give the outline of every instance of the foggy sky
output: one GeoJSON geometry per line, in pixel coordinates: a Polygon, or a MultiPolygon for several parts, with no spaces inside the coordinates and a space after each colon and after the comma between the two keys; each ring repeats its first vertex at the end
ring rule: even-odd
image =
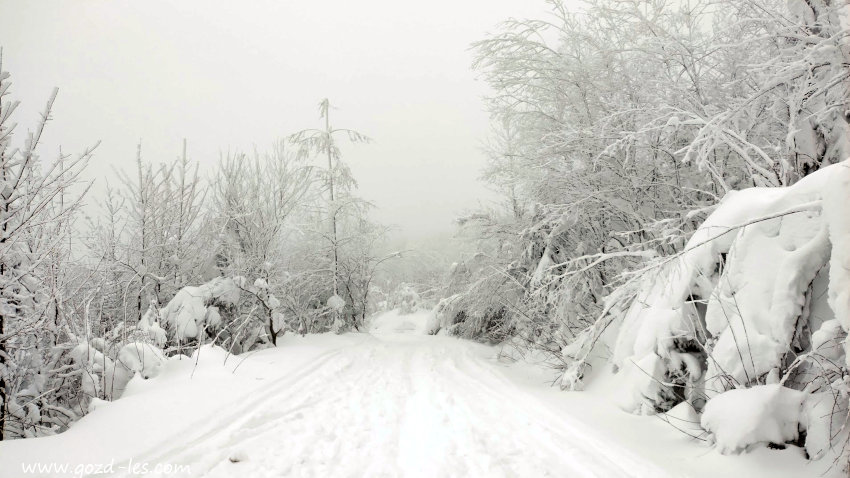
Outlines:
{"type": "Polygon", "coordinates": [[[102,140],[87,175],[115,183],[112,167],[132,171],[137,143],[141,140],[144,158],[155,163],[177,157],[183,137],[187,138],[190,159],[199,161],[203,170],[210,172],[221,151],[267,150],[273,141],[301,129],[321,126],[316,105],[325,96],[338,108],[331,113],[332,126],[356,129],[374,139],[372,144],[343,147],[343,155],[360,183],[359,194],[376,205],[375,219],[399,226],[406,237],[449,231],[456,213],[494,199],[477,179],[485,159],[480,149],[489,125],[480,99],[488,91],[471,70],[469,45],[509,17],[538,16],[544,8],[540,0],[326,1],[199,2],[195,1],[0,1],[0,45],[4,48],[3,67],[12,74],[12,98],[23,101],[15,116],[19,145],[24,131],[33,127],[54,85],[61,89],[40,153],[53,159],[61,144],[64,152],[80,152],[87,146],[102,140]]]}

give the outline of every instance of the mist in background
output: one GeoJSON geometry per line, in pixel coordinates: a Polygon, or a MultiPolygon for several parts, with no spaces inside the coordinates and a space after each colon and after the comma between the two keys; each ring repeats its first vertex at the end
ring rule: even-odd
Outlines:
{"type": "Polygon", "coordinates": [[[183,138],[187,139],[190,159],[200,162],[203,175],[210,173],[222,152],[267,150],[274,141],[301,129],[321,126],[316,104],[327,96],[336,107],[331,113],[332,126],[355,129],[373,138],[372,144],[343,146],[343,156],[359,182],[359,193],[377,206],[372,216],[381,223],[397,226],[395,238],[404,243],[450,234],[456,214],[494,199],[477,179],[485,160],[480,147],[487,133],[488,117],[480,100],[487,90],[470,69],[470,43],[483,37],[505,18],[534,16],[544,9],[542,2],[510,0],[430,1],[427,9],[397,1],[237,2],[159,1],[25,2],[0,0],[0,41],[5,69],[13,74],[12,99],[20,100],[17,135],[33,127],[54,85],[61,90],[43,141],[42,154],[75,153],[98,141],[102,141],[86,174],[97,181],[87,203],[97,204],[107,182],[118,184],[113,168],[131,172],[140,140],[144,159],[156,163],[178,156],[183,138]]]}

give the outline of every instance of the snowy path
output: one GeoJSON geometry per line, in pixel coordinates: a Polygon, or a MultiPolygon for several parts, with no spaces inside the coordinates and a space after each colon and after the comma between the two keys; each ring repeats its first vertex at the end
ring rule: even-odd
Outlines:
{"type": "Polygon", "coordinates": [[[234,477],[297,476],[493,476],[664,476],[664,472],[619,448],[601,444],[586,427],[555,414],[500,374],[497,365],[472,352],[469,343],[446,338],[387,335],[367,339],[323,354],[299,374],[283,378],[259,392],[241,398],[226,414],[218,414],[190,427],[181,446],[158,444],[156,453],[138,459],[149,463],[187,463],[192,465],[192,476],[234,477]]]}
{"type": "Polygon", "coordinates": [[[440,477],[684,477],[749,476],[755,478],[843,476],[827,462],[809,462],[793,447],[780,451],[761,448],[745,455],[724,456],[666,423],[661,417],[644,417],[623,413],[614,403],[620,392],[618,376],[602,371],[583,393],[564,393],[545,385],[552,372],[526,361],[510,364],[495,360],[501,349],[454,338],[423,335],[425,314],[400,315],[394,312],[375,318],[371,334],[281,336],[279,347],[231,357],[221,348],[206,346],[193,358],[173,357],[153,380],[133,379],[120,400],[96,403],[96,409],[58,436],[0,442],[0,478],[108,476],[139,477],[440,477]],[[189,473],[155,473],[157,466],[189,465],[189,473]],[[108,473],[77,470],[92,465],[113,466],[108,473]],[[34,472],[33,464],[62,467],[34,472]]]}

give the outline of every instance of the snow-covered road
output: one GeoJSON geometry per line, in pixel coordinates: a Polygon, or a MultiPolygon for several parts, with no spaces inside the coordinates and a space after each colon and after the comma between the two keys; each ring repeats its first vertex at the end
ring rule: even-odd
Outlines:
{"type": "Polygon", "coordinates": [[[586,427],[558,416],[503,376],[494,363],[473,352],[471,344],[448,338],[395,335],[364,337],[354,343],[323,353],[299,373],[281,378],[269,386],[240,397],[236,405],[206,418],[206,425],[193,424],[178,447],[171,438],[153,448],[157,451],[136,461],[191,464],[193,476],[237,477],[308,476],[484,476],[488,477],[511,476],[664,476],[663,472],[621,448],[600,442],[586,427]]]}
{"type": "Polygon", "coordinates": [[[616,407],[618,377],[603,372],[584,393],[564,393],[545,385],[552,372],[526,361],[512,362],[498,359],[507,350],[449,337],[423,335],[425,315],[388,313],[372,321],[372,334],[282,336],[277,347],[232,357],[219,347],[205,346],[192,357],[172,357],[153,380],[133,379],[119,401],[95,403],[94,411],[57,436],[0,442],[0,478],[110,476],[135,477],[390,477],[583,477],[708,477],[742,475],[761,477],[839,476],[827,463],[807,462],[798,451],[758,449],[744,456],[724,456],[686,434],[659,417],[642,417],[624,413],[616,407]]]}
{"type": "Polygon", "coordinates": [[[617,395],[617,377],[604,374],[584,393],[565,393],[545,386],[552,372],[526,362],[509,363],[498,359],[505,350],[449,337],[422,335],[425,315],[386,314],[372,322],[372,334],[282,336],[278,347],[232,357],[219,347],[204,346],[194,357],[172,357],[153,380],[133,379],[120,400],[96,403],[93,411],[61,435],[0,443],[0,478],[33,477],[129,476],[253,478],[258,477],[582,477],[747,476],[760,477],[836,476],[825,463],[809,463],[797,452],[760,449],[744,456],[723,456],[662,420],[623,413],[610,400],[617,395]]]}

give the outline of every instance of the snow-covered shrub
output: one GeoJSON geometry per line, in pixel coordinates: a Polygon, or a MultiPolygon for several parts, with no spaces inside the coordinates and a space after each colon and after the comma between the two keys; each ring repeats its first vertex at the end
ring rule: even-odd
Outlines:
{"type": "Polygon", "coordinates": [[[78,369],[82,384],[82,391],[89,399],[94,398],[112,400],[120,398],[130,380],[136,373],[145,379],[155,377],[165,360],[163,352],[160,348],[147,343],[135,342],[128,343],[119,349],[115,356],[110,356],[106,346],[106,342],[100,339],[94,339],[89,342],[81,343],[69,352],[74,364],[78,369]]]}
{"type": "Polygon", "coordinates": [[[433,310],[433,318],[428,328],[429,333],[434,334],[441,330],[448,334],[470,339],[483,340],[491,342],[500,342],[512,334],[508,310],[492,296],[486,296],[483,300],[478,288],[491,286],[494,294],[510,294],[514,292],[513,288],[498,278],[491,277],[479,282],[465,293],[452,295],[439,301],[433,310]]]}
{"type": "Polygon", "coordinates": [[[140,320],[137,326],[138,330],[142,332],[143,337],[153,343],[160,347],[164,347],[167,341],[167,334],[165,329],[161,325],[161,317],[159,308],[155,299],[152,299],[147,310],[140,320]]]}
{"type": "Polygon", "coordinates": [[[502,219],[492,214],[482,213],[460,219],[461,231],[467,234],[483,234],[489,237],[477,242],[474,253],[463,261],[452,264],[442,289],[444,297],[434,307],[433,325],[428,327],[432,334],[439,330],[447,334],[478,340],[499,342],[515,334],[512,310],[523,298],[526,291],[522,284],[527,281],[521,272],[514,270],[512,245],[508,239],[512,234],[498,234],[490,238],[488,229],[501,227],[496,222],[502,219]]]}
{"type": "Polygon", "coordinates": [[[722,452],[735,452],[757,443],[783,443],[796,440],[798,431],[806,431],[805,444],[811,457],[819,457],[845,436],[837,433],[847,416],[847,342],[850,278],[847,274],[847,245],[850,238],[846,208],[850,201],[850,160],[821,169],[787,188],[754,188],[729,194],[690,239],[682,253],[658,261],[639,276],[643,286],[622,318],[612,360],[622,377],[624,409],[643,412],[665,411],[686,399],[699,411],[704,405],[703,426],[715,436],[722,452]],[[741,406],[733,415],[728,410],[741,406]]]}
{"type": "Polygon", "coordinates": [[[333,295],[329,297],[325,305],[330,309],[337,312],[341,312],[345,307],[346,303],[344,299],[338,295],[333,295]]]}
{"type": "Polygon", "coordinates": [[[799,436],[805,393],[774,384],[775,385],[759,385],[751,388],[731,390],[721,394],[708,402],[701,418],[701,426],[710,433],[721,453],[739,453],[754,445],[781,444],[797,440],[799,436]]]}
{"type": "Polygon", "coordinates": [[[462,311],[456,310],[455,304],[459,301],[462,296],[458,293],[449,297],[441,299],[433,310],[426,328],[427,333],[432,335],[436,334],[441,330],[449,331],[451,327],[459,321],[463,319],[462,311]]]}
{"type": "MultiPolygon", "coordinates": [[[[690,383],[706,374],[707,393],[760,382],[773,370],[784,371],[790,364],[788,358],[811,350],[811,333],[816,330],[818,340],[824,342],[836,328],[830,321],[822,332],[822,324],[830,320],[834,312],[824,306],[824,300],[811,296],[811,288],[835,248],[829,239],[831,230],[839,229],[842,221],[832,224],[830,210],[845,203],[830,203],[831,188],[842,188],[839,178],[848,170],[846,162],[810,175],[789,188],[753,188],[728,195],[691,238],[682,254],[664,260],[659,269],[643,274],[643,287],[623,319],[612,360],[620,368],[628,361],[637,362],[647,355],[657,355],[669,365],[654,380],[666,382],[680,370],[688,374],[690,383]]],[[[842,286],[830,283],[831,290],[842,286]]]]}
{"type": "MultiPolygon", "coordinates": [[[[270,284],[265,278],[257,278],[252,287],[242,289],[254,299],[254,303],[259,305],[260,310],[255,312],[260,320],[265,323],[265,332],[271,345],[276,345],[278,335],[284,333],[286,328],[285,319],[281,306],[281,301],[272,293],[270,284]]],[[[244,350],[250,349],[245,347],[246,344],[242,344],[241,348],[244,350]]],[[[254,314],[249,311],[249,317],[254,314]]]]}
{"type": "Polygon", "coordinates": [[[848,412],[846,386],[837,384],[829,391],[811,393],[795,390],[779,384],[770,384],[730,390],[716,396],[706,404],[700,422],[703,429],[708,432],[711,439],[722,453],[738,453],[760,445],[781,446],[786,443],[803,443],[808,456],[813,459],[821,458],[847,439],[846,422],[848,412]]]}
{"type": "Polygon", "coordinates": [[[244,281],[241,277],[231,278],[218,277],[200,286],[188,286],[181,289],[167,305],[161,309],[162,320],[177,340],[182,341],[189,339],[201,339],[205,330],[213,331],[220,325],[222,320],[221,315],[223,311],[231,309],[238,303],[240,296],[240,284],[244,281]]]}

